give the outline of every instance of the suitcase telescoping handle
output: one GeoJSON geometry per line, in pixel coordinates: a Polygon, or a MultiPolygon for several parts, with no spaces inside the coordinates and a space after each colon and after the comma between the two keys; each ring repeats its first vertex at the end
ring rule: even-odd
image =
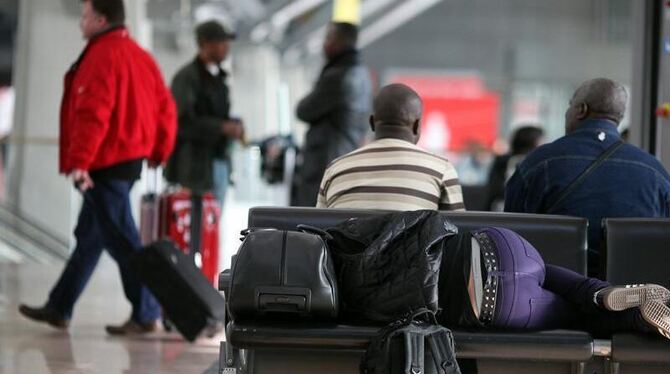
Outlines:
{"type": "Polygon", "coordinates": [[[154,168],[150,167],[149,167],[147,171],[147,192],[157,194],[158,192],[159,175],[160,175],[159,167],[154,168]]]}

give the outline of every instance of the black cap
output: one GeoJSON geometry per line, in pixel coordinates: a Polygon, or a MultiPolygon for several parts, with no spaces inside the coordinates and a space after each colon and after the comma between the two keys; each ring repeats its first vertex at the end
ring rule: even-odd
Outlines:
{"type": "Polygon", "coordinates": [[[196,32],[196,38],[198,42],[232,40],[236,39],[236,35],[233,31],[228,30],[220,23],[213,20],[202,23],[196,27],[195,34],[196,32]]]}

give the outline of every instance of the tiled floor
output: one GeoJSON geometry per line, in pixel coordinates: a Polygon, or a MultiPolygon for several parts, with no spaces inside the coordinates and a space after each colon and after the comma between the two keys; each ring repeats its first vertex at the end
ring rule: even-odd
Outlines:
{"type": "Polygon", "coordinates": [[[108,337],[104,331],[104,324],[123,322],[131,311],[123,295],[115,263],[105,254],[76,309],[69,332],[59,332],[47,326],[25,320],[17,312],[18,303],[23,302],[32,305],[39,305],[43,303],[50,288],[61,271],[63,264],[43,265],[30,263],[18,264],[0,264],[0,374],[21,373],[35,374],[44,373],[192,373],[217,372],[218,344],[221,337],[189,344],[175,333],[160,332],[152,335],[129,339],[108,337]]]}

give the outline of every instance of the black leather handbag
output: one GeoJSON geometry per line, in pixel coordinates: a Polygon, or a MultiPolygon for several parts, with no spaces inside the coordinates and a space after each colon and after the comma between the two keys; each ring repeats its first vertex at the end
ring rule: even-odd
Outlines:
{"type": "Polygon", "coordinates": [[[229,293],[229,311],[234,320],[258,319],[271,315],[273,319],[284,316],[295,316],[326,320],[335,319],[338,313],[338,298],[335,271],[325,239],[329,234],[316,228],[300,225],[301,232],[271,229],[245,230],[243,242],[239,250],[232,270],[229,293]]]}

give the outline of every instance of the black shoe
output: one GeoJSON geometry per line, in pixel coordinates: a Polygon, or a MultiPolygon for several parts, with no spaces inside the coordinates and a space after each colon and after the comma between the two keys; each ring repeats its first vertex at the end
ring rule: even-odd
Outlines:
{"type": "Polygon", "coordinates": [[[610,311],[620,311],[635,307],[639,307],[643,305],[648,301],[656,301],[666,305],[670,300],[670,290],[655,284],[639,284],[637,285],[614,286],[605,288],[597,292],[595,298],[598,305],[610,311]]]}
{"type": "Polygon", "coordinates": [[[62,317],[56,312],[51,309],[46,307],[36,308],[30,307],[26,305],[21,304],[19,307],[19,311],[22,315],[31,320],[38,322],[42,322],[46,323],[55,328],[63,330],[68,328],[69,324],[69,320],[62,317]]]}

